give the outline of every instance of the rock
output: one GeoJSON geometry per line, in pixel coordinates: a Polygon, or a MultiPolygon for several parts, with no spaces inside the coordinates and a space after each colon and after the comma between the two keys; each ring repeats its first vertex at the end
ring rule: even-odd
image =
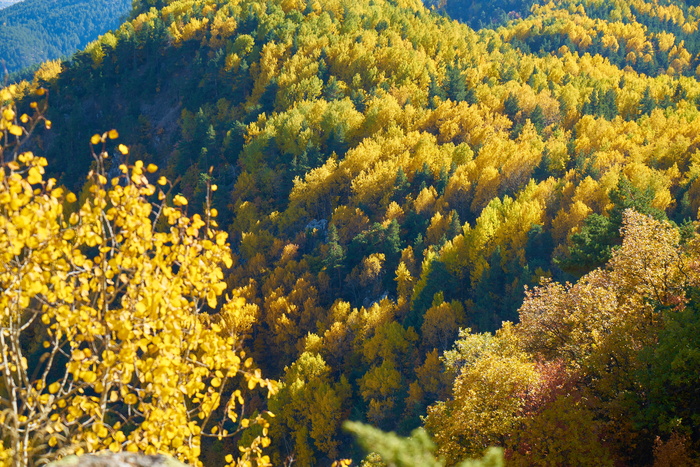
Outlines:
{"type": "Polygon", "coordinates": [[[324,233],[327,227],[328,223],[329,222],[325,219],[321,219],[319,220],[313,219],[306,225],[305,229],[308,230],[318,230],[324,233]]]}
{"type": "Polygon", "coordinates": [[[126,452],[115,453],[109,452],[78,456],[72,455],[51,463],[46,467],[186,467],[186,465],[170,457],[163,455],[148,455],[126,452]]]}

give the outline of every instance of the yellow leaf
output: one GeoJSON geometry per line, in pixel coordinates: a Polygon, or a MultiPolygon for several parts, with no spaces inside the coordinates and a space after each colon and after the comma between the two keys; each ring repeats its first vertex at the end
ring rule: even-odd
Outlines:
{"type": "Polygon", "coordinates": [[[116,139],[119,137],[119,133],[114,129],[113,129],[108,132],[108,137],[111,139],[116,139]]]}
{"type": "Polygon", "coordinates": [[[109,432],[107,428],[102,424],[97,424],[94,428],[95,433],[101,438],[106,438],[109,436],[109,432]]]}
{"type": "Polygon", "coordinates": [[[129,150],[127,146],[123,144],[119,144],[118,148],[119,152],[123,155],[127,155],[129,152],[129,150]]]}
{"type": "Polygon", "coordinates": [[[78,200],[75,194],[71,192],[67,194],[65,199],[66,199],[67,202],[72,203],[78,200]]]}
{"type": "Polygon", "coordinates": [[[60,384],[59,382],[55,382],[48,386],[48,388],[50,393],[53,394],[57,393],[60,388],[60,384]]]}
{"type": "Polygon", "coordinates": [[[158,166],[154,164],[149,164],[146,169],[149,173],[153,173],[157,171],[158,170],[158,166]]]}
{"type": "Polygon", "coordinates": [[[127,404],[132,405],[137,403],[138,399],[136,395],[131,393],[129,394],[127,394],[124,398],[124,402],[127,404]]]}
{"type": "Polygon", "coordinates": [[[83,372],[81,375],[82,379],[87,383],[90,384],[94,383],[97,379],[97,375],[95,372],[91,371],[86,371],[88,372],[83,372]]]}
{"type": "Polygon", "coordinates": [[[101,136],[97,134],[94,134],[91,138],[90,142],[91,142],[92,145],[96,145],[100,143],[101,141],[101,136]]]}
{"type": "Polygon", "coordinates": [[[207,294],[207,303],[210,308],[216,308],[217,304],[216,294],[215,294],[213,290],[207,294]]]}
{"type": "Polygon", "coordinates": [[[17,136],[21,136],[23,132],[23,131],[22,127],[15,125],[10,125],[9,130],[10,134],[17,136]]]}

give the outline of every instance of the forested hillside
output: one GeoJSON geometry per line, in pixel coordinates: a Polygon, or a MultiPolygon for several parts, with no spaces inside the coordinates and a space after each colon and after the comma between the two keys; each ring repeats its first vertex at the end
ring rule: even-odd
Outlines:
{"type": "Polygon", "coordinates": [[[84,47],[103,33],[118,26],[127,14],[131,5],[130,0],[26,0],[9,6],[0,3],[0,8],[7,6],[0,11],[0,67],[4,61],[4,69],[0,69],[1,74],[17,72],[23,68],[49,60],[67,56],[84,47]]]}
{"type": "MultiPolygon", "coordinates": [[[[203,424],[221,421],[203,442],[201,461],[214,466],[257,439],[273,465],[329,465],[342,457],[363,458],[340,424],[350,418],[405,435],[424,425],[448,465],[481,455],[488,446],[504,447],[507,465],[693,465],[700,452],[698,370],[698,210],[700,206],[700,6],[676,0],[560,0],[534,3],[442,2],[427,7],[417,0],[144,0],[135,2],[130,20],[64,63],[44,65],[33,80],[16,88],[20,112],[31,113],[29,92],[40,86],[48,91],[49,131],[37,128],[27,146],[48,159],[47,173],[74,194],[79,206],[90,206],[98,185],[141,186],[140,196],[156,196],[155,182],[174,185],[158,199],[193,219],[217,218],[214,225],[154,217],[152,227],[180,246],[174,226],[220,227],[229,237],[209,233],[199,252],[227,242],[222,267],[205,307],[203,295],[191,302],[213,332],[229,336],[273,383],[253,382],[271,388],[269,399],[254,393],[247,407],[258,415],[270,410],[269,427],[237,437],[217,436],[229,421],[221,409],[202,416],[203,424]],[[443,15],[452,8],[466,12],[476,30],[443,15]],[[120,147],[103,135],[118,128],[120,147]],[[96,158],[88,142],[106,149],[96,158]]],[[[150,438],[115,438],[111,433],[90,446],[161,449],[192,460],[199,452],[151,444],[150,438]]],[[[222,385],[219,366],[207,373],[214,385],[206,398],[183,390],[191,407],[219,393],[241,397],[232,383],[222,385]]],[[[80,251],[99,260],[126,237],[112,234],[109,247],[86,243],[80,251]]],[[[108,261],[95,277],[120,278],[120,263],[108,261]]],[[[134,376],[133,386],[148,388],[149,376],[134,376]]],[[[150,335],[142,353],[159,348],[150,335]]],[[[139,314],[157,306],[145,298],[139,314]]],[[[128,429],[149,431],[148,421],[128,429]]]]}
{"type": "Polygon", "coordinates": [[[428,7],[467,24],[476,29],[487,27],[495,27],[512,19],[519,19],[529,14],[531,6],[536,3],[545,3],[532,0],[496,0],[490,1],[468,0],[425,0],[424,4],[428,7]]]}

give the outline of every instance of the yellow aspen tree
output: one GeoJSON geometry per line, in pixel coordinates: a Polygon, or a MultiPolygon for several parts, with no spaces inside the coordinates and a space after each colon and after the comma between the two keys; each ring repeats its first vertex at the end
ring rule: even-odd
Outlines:
{"type": "Polygon", "coordinates": [[[392,417],[397,405],[397,395],[400,389],[405,383],[401,374],[396,368],[395,362],[386,359],[382,364],[373,366],[359,381],[361,395],[368,406],[367,411],[367,419],[374,424],[380,424],[392,417]]]}
{"type": "Polygon", "coordinates": [[[448,348],[454,341],[460,325],[464,322],[465,315],[463,307],[461,303],[456,301],[450,303],[444,302],[434,305],[426,311],[421,328],[422,346],[427,349],[436,348],[443,350],[448,348]]]}
{"type": "MultiPolygon", "coordinates": [[[[261,449],[268,444],[266,419],[261,415],[246,419],[240,385],[253,389],[258,385],[274,392],[274,387],[237,348],[240,337],[223,331],[216,318],[202,311],[216,309],[225,286],[221,267],[233,264],[225,233],[217,230],[212,208],[205,217],[185,215],[186,198],[176,194],[173,207],[165,205],[167,180],[162,176],[156,188],[146,177],[158,168],[138,161],[132,166],[120,165],[120,176],[108,181],[104,164],[108,156],[105,148],[119,136],[115,130],[91,137],[92,148],[101,147],[87,182],[92,196],[79,206],[76,196],[43,177],[46,160],[28,152],[17,154],[9,150],[7,134],[24,136],[43,115],[14,117],[11,90],[1,90],[3,162],[0,174],[0,330],[0,440],[14,467],[32,465],[71,454],[104,450],[170,454],[198,466],[203,436],[233,437],[250,424],[262,424],[262,432],[246,447],[241,447],[240,460],[228,455],[227,463],[270,465],[261,449]]],[[[224,315],[235,316],[243,301],[235,299],[223,305],[224,315]]],[[[116,147],[125,156],[129,149],[121,144],[116,147]]]]}
{"type": "MultiPolygon", "coordinates": [[[[293,445],[287,449],[292,450],[294,458],[302,465],[312,465],[320,454],[333,458],[337,457],[339,444],[337,436],[343,416],[345,400],[349,396],[350,388],[344,377],[338,382],[333,381],[331,369],[321,355],[305,350],[293,364],[285,368],[279,391],[270,401],[271,406],[278,414],[272,427],[273,432],[281,432],[275,438],[293,445]],[[283,439],[288,432],[290,440],[283,439]]],[[[282,464],[282,459],[277,463],[282,464]]]]}
{"type": "Polygon", "coordinates": [[[510,323],[504,323],[504,327],[494,336],[487,334],[470,334],[468,329],[462,332],[454,350],[445,354],[446,365],[458,374],[452,389],[452,397],[446,401],[437,403],[429,407],[424,426],[433,437],[438,447],[437,453],[445,458],[450,465],[462,459],[480,453],[489,446],[505,444],[508,438],[522,422],[526,394],[536,388],[538,381],[536,369],[528,354],[518,349],[517,338],[510,323]]]}

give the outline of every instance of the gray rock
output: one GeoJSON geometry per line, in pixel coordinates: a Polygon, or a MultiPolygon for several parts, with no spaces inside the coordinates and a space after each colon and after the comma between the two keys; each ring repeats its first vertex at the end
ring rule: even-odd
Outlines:
{"type": "Polygon", "coordinates": [[[327,227],[328,223],[329,222],[325,219],[321,219],[319,220],[313,219],[306,225],[305,229],[308,230],[318,230],[324,233],[327,227]]]}
{"type": "Polygon", "coordinates": [[[46,467],[186,467],[186,465],[170,457],[163,455],[148,455],[126,452],[114,453],[108,452],[78,456],[72,455],[51,463],[46,467]]]}

